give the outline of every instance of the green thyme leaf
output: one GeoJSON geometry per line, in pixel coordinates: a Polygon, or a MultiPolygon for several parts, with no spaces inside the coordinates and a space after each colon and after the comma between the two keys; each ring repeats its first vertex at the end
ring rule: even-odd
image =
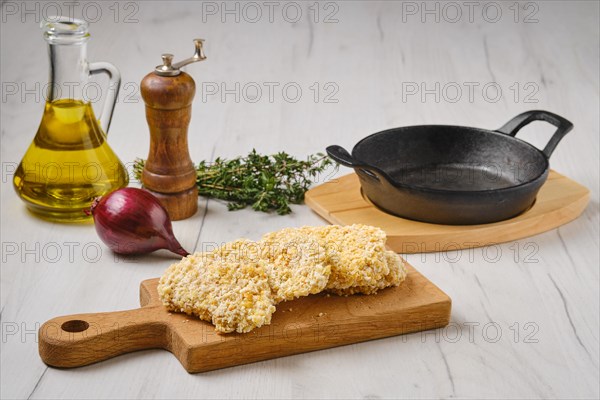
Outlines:
{"type": "MultiPolygon", "coordinates": [[[[258,154],[254,148],[246,157],[239,157],[229,160],[218,157],[214,162],[201,161],[196,167],[199,195],[226,201],[230,211],[242,209],[249,206],[256,211],[265,212],[276,212],[282,216],[291,212],[290,204],[300,204],[304,199],[304,195],[311,185],[321,177],[328,167],[334,165],[326,155],[319,153],[308,156],[306,160],[299,160],[284,152],[280,152],[269,156],[258,154]]],[[[145,161],[141,159],[136,159],[133,168],[135,177],[140,181],[145,161]]]]}

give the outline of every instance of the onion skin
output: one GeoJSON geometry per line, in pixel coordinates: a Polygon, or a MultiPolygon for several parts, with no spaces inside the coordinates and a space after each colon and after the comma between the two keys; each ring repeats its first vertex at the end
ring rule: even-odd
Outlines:
{"type": "Polygon", "coordinates": [[[166,210],[154,196],[146,190],[134,188],[123,188],[96,199],[92,205],[90,211],[93,216],[97,233],[100,238],[113,252],[124,255],[145,254],[161,249],[165,249],[184,257],[190,254],[180,245],[173,233],[171,221],[166,210]]]}

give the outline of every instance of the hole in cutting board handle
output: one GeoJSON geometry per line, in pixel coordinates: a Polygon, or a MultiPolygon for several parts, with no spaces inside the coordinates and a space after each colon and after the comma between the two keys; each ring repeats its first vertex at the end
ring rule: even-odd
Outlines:
{"type": "Polygon", "coordinates": [[[86,331],[89,327],[89,323],[85,321],[81,320],[70,320],[65,322],[61,325],[61,329],[65,331],[74,333],[79,332],[86,331]]]}

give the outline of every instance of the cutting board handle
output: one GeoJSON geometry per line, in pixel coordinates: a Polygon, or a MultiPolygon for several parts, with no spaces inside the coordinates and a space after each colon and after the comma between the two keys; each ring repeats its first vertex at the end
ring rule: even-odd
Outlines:
{"type": "Polygon", "coordinates": [[[168,324],[164,321],[157,320],[156,307],[144,307],[138,309],[114,312],[79,314],[58,317],[45,322],[40,328],[38,333],[39,353],[43,361],[50,366],[67,368],[87,365],[122,354],[134,351],[153,348],[167,348],[167,340],[168,324]]]}

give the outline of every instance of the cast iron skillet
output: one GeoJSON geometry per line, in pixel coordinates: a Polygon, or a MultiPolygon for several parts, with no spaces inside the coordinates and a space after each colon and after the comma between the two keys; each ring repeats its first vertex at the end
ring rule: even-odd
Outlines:
{"type": "Polygon", "coordinates": [[[329,146],[326,151],[330,157],[342,165],[354,168],[360,180],[363,192],[376,206],[389,213],[406,218],[439,224],[464,225],[489,223],[509,219],[528,209],[534,202],[538,191],[548,177],[549,169],[548,159],[563,136],[573,128],[572,123],[558,115],[545,111],[535,110],[520,114],[496,131],[467,127],[435,125],[413,126],[392,129],[373,134],[361,140],[353,149],[351,155],[340,146],[329,146]],[[536,120],[545,120],[558,128],[542,151],[515,136],[522,127],[536,120]]]}

